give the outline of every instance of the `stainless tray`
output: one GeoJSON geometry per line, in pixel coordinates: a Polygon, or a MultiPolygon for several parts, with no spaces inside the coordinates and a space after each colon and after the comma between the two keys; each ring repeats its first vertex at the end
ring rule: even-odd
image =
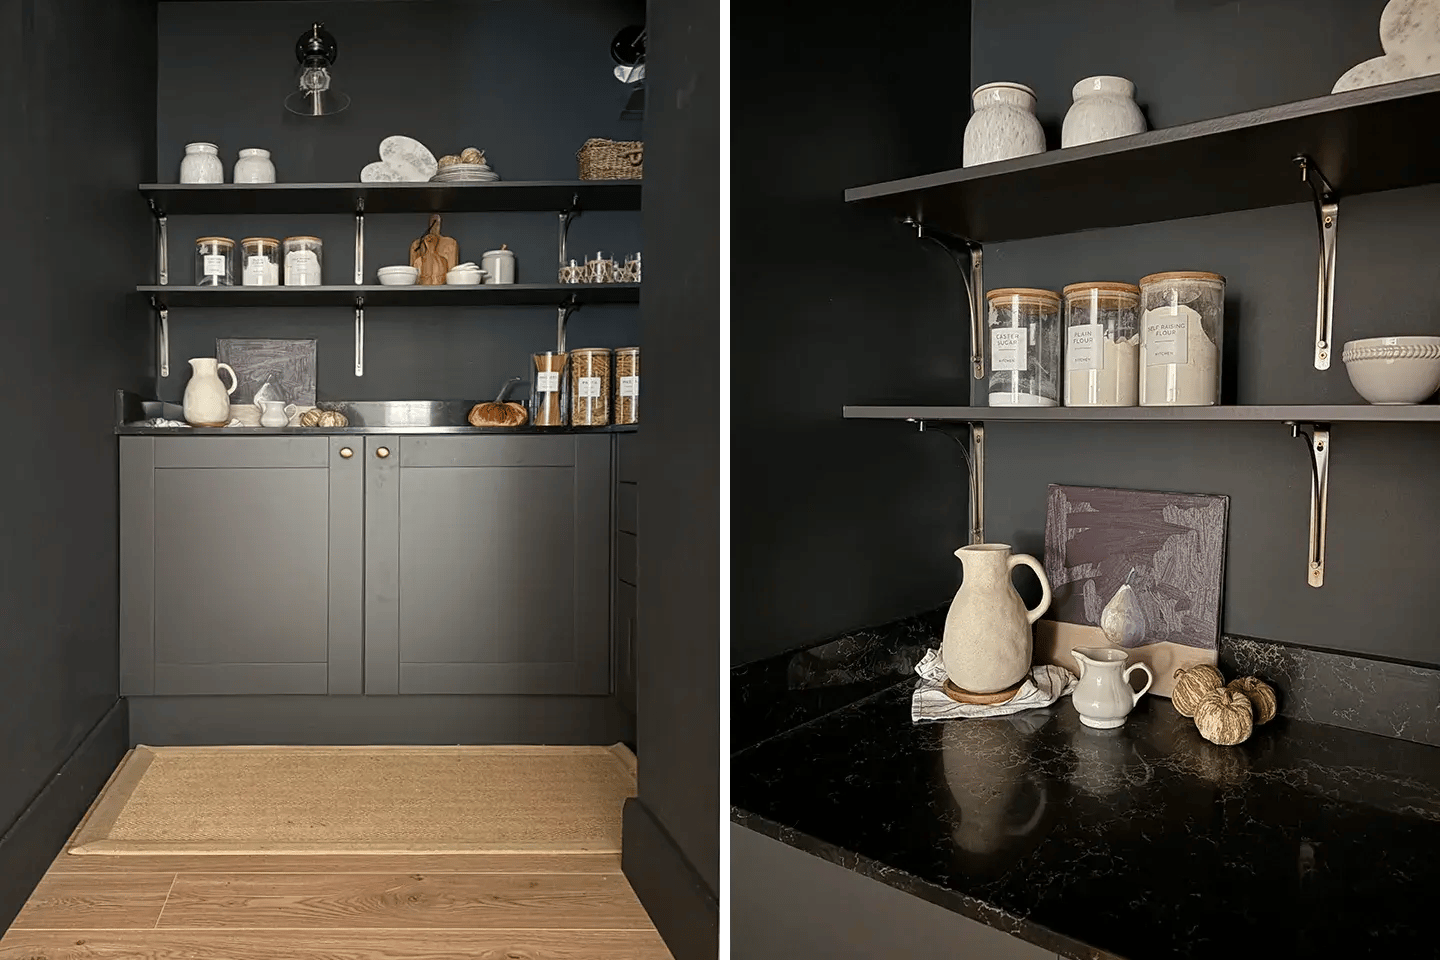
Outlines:
{"type": "Polygon", "coordinates": [[[392,401],[318,401],[318,409],[337,411],[345,415],[351,427],[468,426],[468,413],[474,405],[473,401],[450,400],[396,400],[392,401]]]}

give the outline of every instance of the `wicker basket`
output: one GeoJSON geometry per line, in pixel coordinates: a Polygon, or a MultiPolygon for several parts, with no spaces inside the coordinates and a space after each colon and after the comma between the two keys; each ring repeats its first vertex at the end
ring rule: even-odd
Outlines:
{"type": "Polygon", "coordinates": [[[643,179],[643,141],[614,141],[602,139],[589,139],[576,154],[579,165],[579,180],[643,179]]]}

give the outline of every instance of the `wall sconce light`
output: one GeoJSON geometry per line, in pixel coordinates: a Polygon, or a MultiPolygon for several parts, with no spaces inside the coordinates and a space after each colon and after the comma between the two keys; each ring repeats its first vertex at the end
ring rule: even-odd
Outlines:
{"type": "Polygon", "coordinates": [[[338,47],[336,40],[324,27],[323,22],[315,22],[310,30],[300,36],[296,44],[296,57],[300,64],[299,88],[285,99],[285,108],[293,113],[308,116],[326,116],[341,112],[350,105],[350,97],[331,88],[332,77],[329,69],[337,57],[338,47]]]}

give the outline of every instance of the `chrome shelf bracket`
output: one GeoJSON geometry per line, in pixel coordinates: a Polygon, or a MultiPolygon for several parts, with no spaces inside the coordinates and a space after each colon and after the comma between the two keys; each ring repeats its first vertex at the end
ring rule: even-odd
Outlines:
{"type": "Polygon", "coordinates": [[[1338,201],[1333,188],[1313,159],[1306,155],[1297,155],[1293,161],[1301,167],[1302,178],[1310,185],[1313,194],[1319,238],[1319,252],[1314,367],[1318,370],[1328,370],[1334,353],[1333,330],[1333,309],[1338,219],[1338,201]]]}
{"type": "Polygon", "coordinates": [[[159,375],[163,378],[169,376],[169,359],[168,309],[160,304],[157,298],[151,297],[150,302],[157,315],[157,327],[159,362],[159,375]]]}
{"type": "Polygon", "coordinates": [[[1311,469],[1311,485],[1309,540],[1309,549],[1307,561],[1307,578],[1310,586],[1318,588],[1323,585],[1327,526],[1328,470],[1331,449],[1329,424],[1310,424],[1304,425],[1291,422],[1292,437],[1303,438],[1307,444],[1311,469]],[[1308,426],[1308,432],[1301,428],[1308,426]]]}
{"type": "Polygon", "coordinates": [[[355,300],[355,376],[360,377],[364,375],[364,296],[357,296],[355,300]]]}
{"type": "Polygon", "coordinates": [[[157,225],[156,246],[157,285],[168,285],[168,222],[166,214],[154,200],[150,199],[148,203],[157,225]]]}
{"type": "Polygon", "coordinates": [[[356,199],[355,227],[354,281],[357,286],[364,285],[365,280],[364,263],[364,213],[365,203],[364,198],[356,199]]]}
{"type": "Polygon", "coordinates": [[[572,295],[569,299],[559,306],[557,321],[557,343],[556,352],[562,354],[566,352],[566,344],[568,320],[573,312],[579,309],[579,304],[576,296],[572,295]]]}
{"type": "MultiPolygon", "coordinates": [[[[941,425],[932,425],[929,429],[949,436],[959,444],[966,463],[969,482],[968,514],[969,526],[969,544],[984,544],[984,423],[973,422],[968,425],[968,443],[941,425]]],[[[927,432],[927,421],[913,419],[908,422],[916,422],[921,433],[927,432]]]]}
{"type": "Polygon", "coordinates": [[[917,239],[935,242],[951,254],[961,272],[966,287],[971,345],[972,377],[977,381],[985,379],[984,345],[986,340],[984,310],[981,300],[984,292],[983,273],[983,249],[980,243],[928,227],[915,217],[906,217],[901,222],[916,231],[917,239]],[[968,264],[961,258],[968,258],[968,264]]]}
{"type": "Polygon", "coordinates": [[[559,212],[558,251],[558,266],[563,267],[567,264],[568,253],[567,248],[569,227],[574,218],[580,214],[580,198],[576,193],[572,197],[571,206],[559,212]]]}

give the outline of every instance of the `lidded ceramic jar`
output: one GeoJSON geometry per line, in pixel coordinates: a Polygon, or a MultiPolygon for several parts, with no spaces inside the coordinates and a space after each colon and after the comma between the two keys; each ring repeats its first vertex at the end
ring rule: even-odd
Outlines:
{"type": "Polygon", "coordinates": [[[1062,148],[1066,148],[1144,132],[1146,128],[1144,117],[1134,99],[1135,86],[1129,79],[1112,76],[1094,76],[1080,81],[1072,89],[1072,105],[1067,113],[1062,126],[1062,148]]]}
{"type": "Polygon", "coordinates": [[[218,155],[218,148],[214,143],[197,142],[186,145],[180,171],[180,184],[218,184],[224,182],[224,166],[218,155]]]}
{"type": "Polygon", "coordinates": [[[1139,400],[1141,406],[1190,406],[1219,405],[1220,399],[1223,347],[1225,280],[1220,274],[1194,271],[1175,271],[1149,275],[1141,279],[1141,334],[1139,400]]]}
{"type": "Polygon", "coordinates": [[[997,82],[979,86],[972,95],[974,112],[965,129],[962,165],[969,166],[1043,153],[1045,149],[1044,131],[1034,113],[1036,101],[1034,91],[1024,85],[1008,82],[997,82]]]}
{"type": "Polygon", "coordinates": [[[1131,283],[1096,281],[1067,285],[1062,292],[1065,302],[1065,375],[1064,406],[1135,406],[1138,398],[1137,362],[1139,349],[1138,307],[1140,288],[1131,283]]]}
{"type": "Polygon", "coordinates": [[[988,402],[990,406],[1057,406],[1059,402],[1061,347],[1060,296],[1053,291],[1028,288],[1004,288],[987,292],[990,364],[988,402]]]}
{"type": "Polygon", "coordinates": [[[275,169],[268,150],[257,148],[247,148],[239,151],[239,158],[234,165],[233,174],[233,182],[237,184],[267,184],[276,182],[275,169]]]}

